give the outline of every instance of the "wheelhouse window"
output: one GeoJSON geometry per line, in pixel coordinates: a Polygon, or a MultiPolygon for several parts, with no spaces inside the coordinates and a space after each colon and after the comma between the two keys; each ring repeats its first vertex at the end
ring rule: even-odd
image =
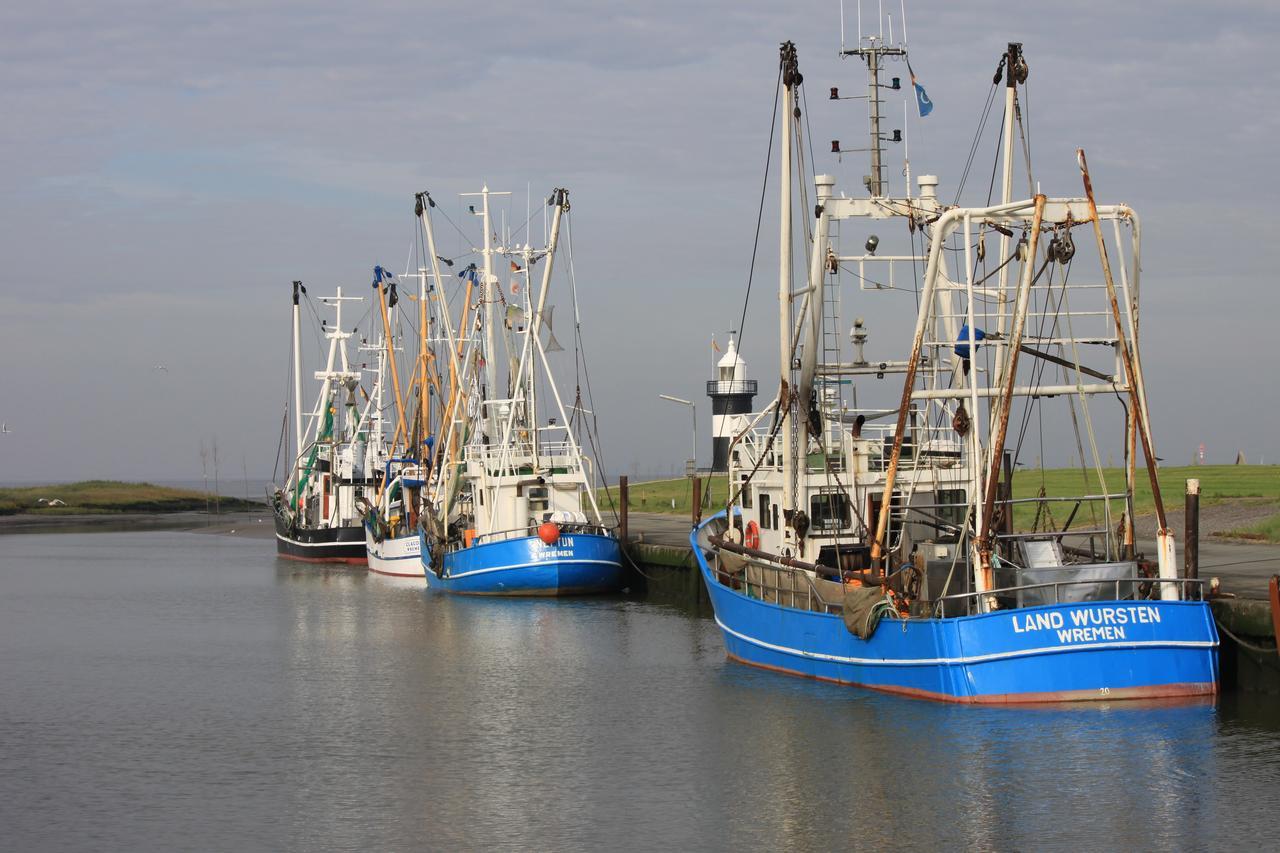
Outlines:
{"type": "Polygon", "coordinates": [[[741,499],[743,507],[750,508],[753,506],[751,492],[749,485],[750,474],[742,474],[740,484],[741,499]]]}
{"type": "Polygon", "coordinates": [[[772,529],[772,516],[770,510],[770,496],[766,493],[761,492],[759,496],[759,526],[764,529],[772,529]]]}
{"type": "Polygon", "coordinates": [[[810,513],[811,528],[817,531],[847,529],[851,523],[851,509],[847,495],[842,492],[824,492],[811,496],[810,502],[810,513]]]}
{"type": "Polygon", "coordinates": [[[959,540],[961,530],[965,523],[968,508],[967,497],[964,489],[938,490],[936,501],[937,507],[936,514],[943,528],[938,531],[938,542],[954,542],[959,540]]]}
{"type": "Polygon", "coordinates": [[[528,504],[529,512],[536,517],[541,517],[541,513],[546,512],[549,508],[548,489],[544,486],[534,486],[528,488],[527,492],[528,496],[528,504]]]}

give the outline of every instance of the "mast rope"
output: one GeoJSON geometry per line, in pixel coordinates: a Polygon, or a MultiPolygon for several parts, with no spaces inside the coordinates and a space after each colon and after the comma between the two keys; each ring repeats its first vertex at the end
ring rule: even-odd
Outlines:
{"type": "Polygon", "coordinates": [[[771,115],[771,125],[762,184],[760,200],[747,285],[740,321],[738,327],[739,345],[744,340],[745,322],[754,273],[760,242],[760,237],[767,186],[767,181],[772,155],[772,147],[777,126],[778,105],[781,91],[782,69],[780,64],[777,85],[775,85],[775,98],[771,115]]]}
{"type": "Polygon", "coordinates": [[[582,377],[587,389],[587,399],[590,410],[590,424],[581,409],[581,387],[576,388],[578,415],[582,416],[584,431],[594,457],[597,461],[597,470],[601,481],[605,487],[605,494],[617,524],[619,514],[611,491],[608,487],[607,466],[604,456],[603,443],[599,436],[598,418],[590,381],[588,360],[585,350],[585,342],[582,337],[576,290],[576,279],[572,239],[572,227],[573,217],[567,213],[565,217],[566,239],[566,246],[568,257],[567,269],[569,274],[574,314],[575,340],[575,380],[577,368],[578,353],[581,352],[581,363],[582,377]]]}
{"type": "Polygon", "coordinates": [[[287,366],[285,392],[284,396],[285,402],[280,439],[278,443],[276,458],[273,468],[272,480],[275,481],[279,473],[280,460],[287,442],[288,421],[291,407],[291,390],[293,383],[293,371],[292,342],[286,351],[286,360],[287,366]]]}
{"type": "Polygon", "coordinates": [[[1002,53],[985,105],[972,141],[966,163],[957,188],[954,204],[958,204],[969,174],[988,121],[990,113],[998,91],[1000,80],[1006,61],[1006,56],[1002,53]]]}

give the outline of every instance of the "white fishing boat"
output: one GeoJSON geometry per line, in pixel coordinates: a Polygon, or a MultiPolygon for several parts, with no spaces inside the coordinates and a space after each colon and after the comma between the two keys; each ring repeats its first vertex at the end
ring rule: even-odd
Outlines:
{"type": "Polygon", "coordinates": [[[361,368],[350,360],[346,343],[354,334],[342,329],[343,304],[362,301],[359,297],[343,296],[341,287],[333,297],[320,297],[316,300],[335,311],[334,326],[322,322],[322,332],[328,343],[325,367],[313,374],[320,387],[313,410],[302,414],[302,368],[299,301],[307,295],[302,282],[294,282],[292,315],[293,337],[293,395],[294,452],[285,454],[292,459],[285,484],[272,492],[278,555],[291,559],[364,565],[366,560],[364,531],[357,503],[374,495],[382,479],[385,450],[378,408],[363,386],[361,368]]]}
{"type": "Polygon", "coordinates": [[[429,308],[426,268],[419,270],[418,317],[418,350],[407,388],[402,392],[396,342],[403,337],[398,334],[391,316],[400,302],[396,278],[379,265],[374,271],[373,286],[377,295],[382,332],[379,354],[379,389],[383,388],[383,379],[389,374],[396,419],[394,435],[390,441],[382,481],[372,500],[363,500],[358,504],[364,523],[369,569],[374,573],[398,577],[423,578],[418,524],[425,474],[432,462],[432,400],[439,399],[431,390],[440,384],[434,369],[434,353],[430,331],[434,317],[429,308]]]}

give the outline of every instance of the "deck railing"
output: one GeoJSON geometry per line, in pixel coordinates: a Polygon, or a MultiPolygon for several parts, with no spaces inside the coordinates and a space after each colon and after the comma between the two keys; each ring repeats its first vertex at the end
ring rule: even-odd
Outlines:
{"type": "MultiPolygon", "coordinates": [[[[1054,604],[1061,604],[1061,588],[1086,585],[1097,586],[1115,585],[1115,601],[1145,600],[1136,594],[1142,590],[1133,588],[1133,585],[1150,585],[1149,593],[1157,589],[1159,584],[1170,584],[1185,585],[1185,590],[1196,589],[1198,599],[1203,597],[1204,579],[1131,577],[1114,579],[1084,579],[1046,582],[1003,587],[987,591],[953,594],[935,599],[939,617],[945,618],[946,602],[952,601],[965,603],[967,615],[972,613],[974,600],[986,596],[1005,596],[1035,589],[1054,589],[1054,604]],[[1130,584],[1129,595],[1121,597],[1121,584],[1130,584]]],[[[1016,607],[1004,609],[1020,609],[1016,607]]]]}
{"type": "MultiPolygon", "coordinates": [[[[749,596],[755,590],[762,594],[751,596],[766,600],[764,593],[773,593],[777,604],[801,610],[797,597],[803,594],[804,610],[835,614],[843,614],[843,603],[833,603],[827,600],[817,588],[808,572],[797,568],[772,564],[766,561],[746,558],[746,565],[789,576],[789,584],[786,588],[776,583],[768,584],[762,574],[759,580],[748,580],[746,569],[741,573],[730,573],[721,569],[717,553],[712,571],[718,583],[731,589],[744,589],[749,596]],[[797,578],[802,578],[804,582],[802,590],[795,589],[797,578]]],[[[1203,598],[1204,579],[1171,579],[1134,577],[1116,579],[1070,580],[1011,586],[980,592],[961,593],[941,597],[930,602],[939,618],[947,618],[946,603],[965,602],[965,615],[971,615],[977,599],[984,596],[1004,596],[1035,589],[1054,589],[1054,604],[1061,604],[1061,588],[1086,585],[1099,586],[1114,585],[1115,601],[1146,600],[1150,598],[1139,598],[1137,593],[1145,592],[1148,596],[1162,584],[1180,584],[1186,593],[1195,590],[1195,599],[1203,598]],[[1123,597],[1121,588],[1125,583],[1130,587],[1128,595],[1123,597]],[[1151,585],[1146,591],[1140,589],[1143,584],[1151,585]]],[[[1015,607],[1002,609],[1015,610],[1021,608],[1015,607]]]]}
{"type": "MultiPolygon", "coordinates": [[[[475,535],[471,541],[472,546],[479,544],[490,544],[503,541],[525,538],[538,535],[538,529],[536,525],[527,526],[475,535]]],[[[562,535],[586,534],[607,536],[610,532],[608,528],[600,524],[588,523],[570,523],[564,524],[557,522],[562,535]]],[[[449,551],[461,550],[464,546],[464,542],[457,540],[451,540],[448,546],[449,551]]]]}

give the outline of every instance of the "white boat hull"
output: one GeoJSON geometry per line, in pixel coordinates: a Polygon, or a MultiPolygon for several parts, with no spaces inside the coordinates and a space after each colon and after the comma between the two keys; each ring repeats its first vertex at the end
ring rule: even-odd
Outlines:
{"type": "Polygon", "coordinates": [[[379,542],[375,540],[372,533],[366,529],[366,544],[369,570],[374,573],[396,577],[424,578],[423,564],[420,558],[420,538],[415,530],[396,537],[388,537],[379,542]]]}

